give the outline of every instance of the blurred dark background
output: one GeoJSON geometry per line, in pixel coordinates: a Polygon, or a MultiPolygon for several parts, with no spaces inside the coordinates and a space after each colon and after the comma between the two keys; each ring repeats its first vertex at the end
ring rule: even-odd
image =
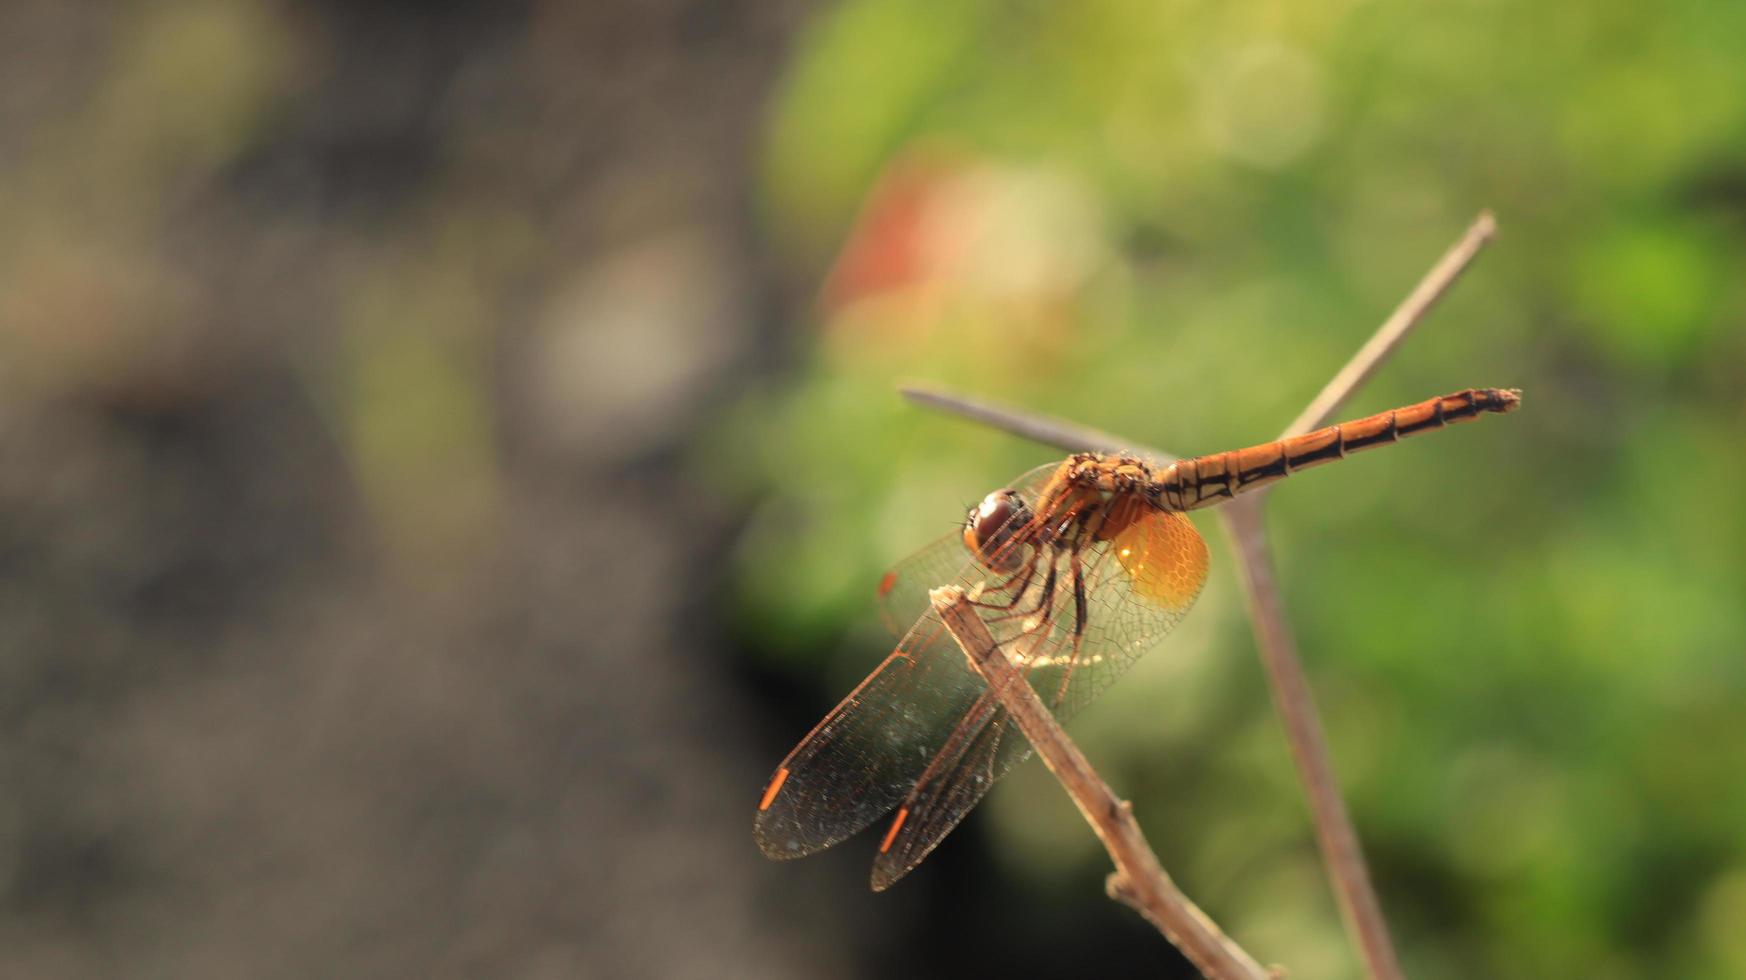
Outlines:
{"type": "MultiPolygon", "coordinates": [[[[774,763],[881,655],[871,589],[884,565],[949,529],[970,501],[1056,453],[902,405],[899,380],[951,382],[1192,454],[1246,445],[1277,433],[1482,206],[1497,210],[1502,237],[1346,415],[1474,385],[1522,386],[1524,410],[1293,479],[1269,508],[1281,575],[1358,826],[1410,976],[1746,976],[1746,334],[1746,6],[1714,3],[956,3],[292,3],[269,0],[0,1],[0,976],[1185,976],[1180,959],[1101,889],[1107,859],[1039,765],[1018,771],[912,876],[883,896],[867,892],[871,837],[793,865],[765,863],[750,839],[751,810],[774,763]]],[[[1188,892],[1253,952],[1304,979],[1355,975],[1219,537],[1205,520],[1216,569],[1195,614],[1074,727],[1188,892]]]]}

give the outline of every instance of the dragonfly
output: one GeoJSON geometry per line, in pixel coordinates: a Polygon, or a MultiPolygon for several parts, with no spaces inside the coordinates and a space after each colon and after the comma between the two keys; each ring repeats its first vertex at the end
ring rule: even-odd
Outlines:
{"type": "Polygon", "coordinates": [[[878,583],[878,598],[897,643],[876,669],[819,722],[776,768],[758,802],[753,835],[764,854],[773,859],[794,859],[828,848],[891,814],[872,867],[871,888],[883,891],[918,865],[1002,777],[1030,755],[1032,748],[955,641],[928,598],[935,587],[955,585],[967,596],[997,645],[1060,722],[1069,720],[1181,621],[1201,592],[1208,570],[1208,547],[1184,512],[1214,505],[1306,469],[1489,413],[1508,413],[1521,404],[1518,390],[1477,387],[1276,441],[1156,466],[1131,455],[1083,453],[1031,471],[971,507],[961,528],[896,564],[878,583]]]}

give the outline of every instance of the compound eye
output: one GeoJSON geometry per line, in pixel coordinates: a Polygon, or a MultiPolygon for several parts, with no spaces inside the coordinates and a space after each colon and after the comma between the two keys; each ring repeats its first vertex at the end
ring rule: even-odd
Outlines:
{"type": "Polygon", "coordinates": [[[1019,548],[1011,546],[1013,536],[1030,522],[1030,510],[1021,497],[1012,489],[1004,489],[990,494],[975,508],[969,512],[964,529],[965,545],[982,564],[997,571],[1009,571],[1017,567],[1021,558],[1019,548]]]}

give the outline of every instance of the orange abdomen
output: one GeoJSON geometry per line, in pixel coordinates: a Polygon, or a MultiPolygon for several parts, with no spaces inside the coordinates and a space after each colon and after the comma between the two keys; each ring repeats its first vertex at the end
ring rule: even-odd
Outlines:
{"type": "Polygon", "coordinates": [[[1261,445],[1179,461],[1166,468],[1147,493],[1161,505],[1173,510],[1186,510],[1206,506],[1282,479],[1295,471],[1340,459],[1352,453],[1396,442],[1402,438],[1476,418],[1483,413],[1507,413],[1520,405],[1520,391],[1489,388],[1466,390],[1261,445]]]}

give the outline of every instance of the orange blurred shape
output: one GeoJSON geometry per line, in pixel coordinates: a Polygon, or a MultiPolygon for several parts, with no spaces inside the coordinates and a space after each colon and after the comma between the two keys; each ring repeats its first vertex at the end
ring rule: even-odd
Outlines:
{"type": "Polygon", "coordinates": [[[939,211],[953,191],[955,168],[937,156],[917,155],[899,159],[884,172],[872,189],[824,285],[821,298],[826,315],[833,315],[864,299],[904,291],[937,274],[929,236],[930,217],[939,211]]]}
{"type": "Polygon", "coordinates": [[[820,295],[825,330],[840,349],[858,357],[882,350],[912,359],[938,341],[944,350],[973,351],[985,370],[1015,376],[1055,365],[1077,331],[1081,293],[1095,270],[1108,263],[1112,249],[1095,196],[1074,173],[1038,164],[986,160],[970,154],[930,146],[897,157],[872,187],[820,295]]]}

